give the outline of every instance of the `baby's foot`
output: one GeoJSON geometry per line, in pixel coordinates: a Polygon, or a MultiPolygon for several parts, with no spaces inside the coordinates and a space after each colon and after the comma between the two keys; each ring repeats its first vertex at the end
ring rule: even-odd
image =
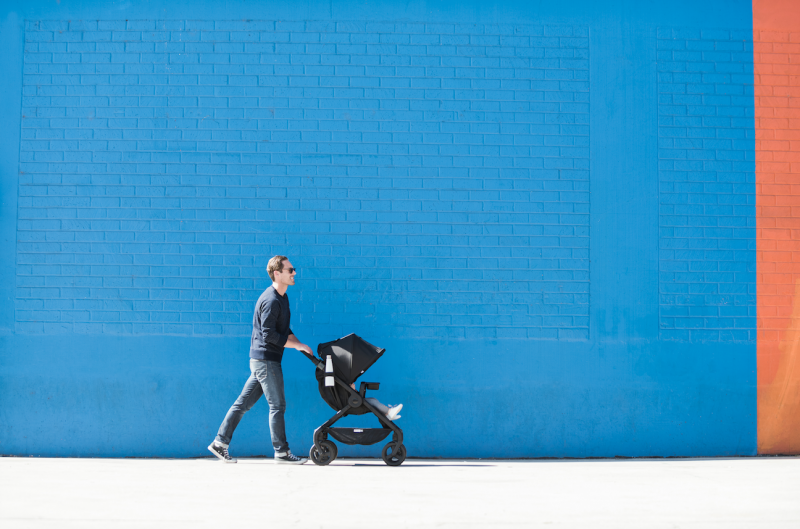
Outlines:
{"type": "Polygon", "coordinates": [[[390,408],[387,413],[386,416],[388,420],[393,421],[399,418],[400,418],[399,413],[402,409],[404,405],[400,404],[398,405],[390,408]]]}

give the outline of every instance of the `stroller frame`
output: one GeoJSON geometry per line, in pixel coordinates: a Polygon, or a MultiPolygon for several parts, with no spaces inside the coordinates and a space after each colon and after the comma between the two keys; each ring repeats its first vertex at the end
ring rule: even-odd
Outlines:
{"type": "MultiPolygon", "coordinates": [[[[347,415],[348,410],[363,406],[373,414],[385,428],[391,430],[392,436],[392,441],[385,445],[382,452],[382,458],[388,466],[400,466],[406,458],[406,449],[403,443],[403,434],[402,430],[374,407],[366,401],[366,390],[379,390],[380,383],[370,382],[361,382],[358,392],[333,373],[326,373],[326,376],[332,376],[336,385],[346,390],[349,396],[346,405],[327,421],[315,430],[313,438],[314,443],[310,451],[310,458],[316,465],[325,466],[335,460],[338,454],[338,448],[328,437],[334,424],[347,415]]],[[[383,433],[383,429],[373,428],[363,428],[361,432],[375,432],[379,438],[372,442],[355,444],[374,444],[385,438],[388,432],[383,433]]],[[[315,363],[317,369],[324,371],[325,365],[323,361],[313,356],[305,354],[315,363]]]]}

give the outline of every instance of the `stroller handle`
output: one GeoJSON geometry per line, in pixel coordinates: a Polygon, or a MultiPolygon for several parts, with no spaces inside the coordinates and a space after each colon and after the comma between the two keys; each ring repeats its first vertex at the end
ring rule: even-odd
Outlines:
{"type": "Polygon", "coordinates": [[[321,370],[324,369],[324,364],[322,360],[318,359],[314,356],[301,351],[301,353],[314,363],[317,368],[321,370]]]}

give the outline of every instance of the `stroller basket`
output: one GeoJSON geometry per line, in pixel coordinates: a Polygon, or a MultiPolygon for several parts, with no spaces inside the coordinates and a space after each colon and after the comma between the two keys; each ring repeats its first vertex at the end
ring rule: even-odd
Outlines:
{"type": "Polygon", "coordinates": [[[393,431],[387,428],[328,428],[328,434],[339,442],[350,445],[371,445],[379,442],[386,438],[393,431]]]}

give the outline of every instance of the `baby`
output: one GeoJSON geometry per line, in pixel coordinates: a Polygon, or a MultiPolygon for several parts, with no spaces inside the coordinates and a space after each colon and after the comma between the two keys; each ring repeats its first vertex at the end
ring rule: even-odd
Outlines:
{"type": "MultiPolygon", "coordinates": [[[[388,420],[393,421],[402,417],[399,414],[403,407],[403,404],[398,404],[397,406],[387,405],[389,406],[383,404],[374,398],[365,398],[366,401],[380,412],[386,416],[388,420]]],[[[350,386],[355,390],[356,389],[353,382],[350,386]]]]}

